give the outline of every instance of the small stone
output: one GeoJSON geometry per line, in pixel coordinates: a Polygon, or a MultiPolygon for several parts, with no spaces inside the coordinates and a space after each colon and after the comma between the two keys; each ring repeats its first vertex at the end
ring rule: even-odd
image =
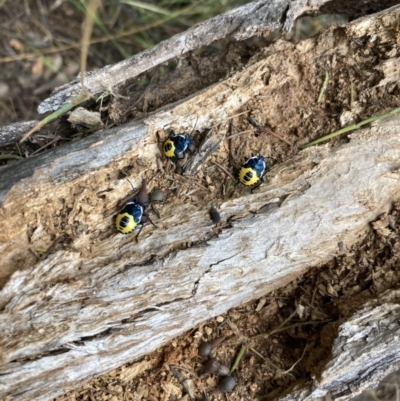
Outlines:
{"type": "Polygon", "coordinates": [[[205,326],[204,329],[205,333],[209,336],[211,335],[213,331],[212,328],[211,328],[207,326],[205,326]]]}

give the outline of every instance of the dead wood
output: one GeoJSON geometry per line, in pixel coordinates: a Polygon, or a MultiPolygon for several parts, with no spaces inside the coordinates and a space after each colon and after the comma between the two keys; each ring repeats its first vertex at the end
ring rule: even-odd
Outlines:
{"type": "MultiPolygon", "coordinates": [[[[193,127],[197,115],[200,131],[223,120],[260,93],[271,98],[271,109],[277,107],[273,97],[288,83],[295,87],[302,79],[301,72],[334,55],[337,50],[331,43],[340,44],[342,52],[359,38],[371,35],[380,39],[379,44],[393,42],[393,27],[398,23],[397,10],[352,23],[342,31],[332,28],[318,38],[305,41],[297,46],[281,41],[254,57],[245,69],[187,100],[137,122],[107,130],[0,170],[0,240],[2,289],[0,299],[0,397],[11,396],[19,400],[49,399],[91,376],[105,372],[157,348],[165,342],[202,321],[284,285],[309,269],[330,259],[339,251],[338,242],[349,246],[358,240],[373,219],[387,210],[398,197],[400,183],[398,174],[400,147],[398,126],[376,126],[354,135],[348,144],[310,149],[275,167],[267,176],[267,182],[253,196],[245,189],[236,191],[234,197],[225,200],[215,188],[204,179],[175,176],[161,159],[156,131],[172,126],[193,127]],[[151,188],[161,174],[166,176],[163,182],[171,193],[157,223],[158,229],[146,226],[137,245],[132,237],[115,233],[112,216],[118,209],[118,202],[131,190],[120,170],[126,171],[136,186],[146,177],[151,188]],[[223,223],[219,230],[214,230],[208,216],[209,203],[217,201],[223,223]],[[201,196],[192,196],[198,190],[201,196]]],[[[396,79],[396,55],[390,61],[376,61],[382,73],[378,86],[396,79]]],[[[204,165],[200,173],[211,166],[204,165]]]]}
{"type": "Polygon", "coordinates": [[[25,133],[35,126],[39,121],[28,121],[30,122],[25,122],[12,124],[8,126],[2,127],[0,129],[0,146],[4,146],[12,144],[16,142],[21,139],[24,133],[25,133]]]}
{"type": "MultiPolygon", "coordinates": [[[[337,337],[332,348],[332,358],[324,368],[321,375],[306,386],[302,385],[303,389],[294,391],[284,398],[280,398],[281,401],[299,400],[310,401],[330,396],[333,400],[348,400],[365,390],[377,387],[380,381],[389,374],[397,370],[400,360],[400,326],[398,317],[400,313],[399,299],[400,295],[399,290],[390,290],[383,294],[377,299],[368,303],[359,311],[340,325],[337,337]]],[[[333,324],[328,326],[325,330],[337,331],[333,324]]]]}
{"type": "MultiPolygon", "coordinates": [[[[340,1],[320,0],[313,2],[301,0],[293,1],[281,0],[273,2],[263,0],[247,4],[199,24],[183,33],[175,35],[169,39],[162,42],[152,48],[121,62],[111,66],[107,66],[97,71],[87,73],[85,77],[85,87],[91,95],[96,97],[111,90],[116,91],[123,85],[145,72],[172,59],[183,55],[215,41],[230,36],[237,40],[243,40],[258,34],[265,34],[279,28],[287,32],[291,29],[296,19],[302,16],[312,14],[325,7],[325,12],[342,13],[358,16],[368,7],[369,10],[381,10],[398,3],[394,1],[368,1],[358,5],[340,1]]],[[[82,89],[79,77],[72,82],[58,88],[53,95],[41,103],[38,108],[39,113],[57,110],[73,98],[81,94],[82,89]]]]}
{"type": "MultiPolygon", "coordinates": [[[[43,399],[46,393],[64,390],[83,378],[114,368],[128,360],[143,355],[204,319],[217,315],[236,305],[262,295],[285,284],[312,266],[328,260],[338,251],[338,243],[353,244],[367,227],[369,222],[388,208],[399,192],[400,181],[396,168],[400,153],[400,144],[398,131],[370,129],[357,136],[347,145],[335,150],[327,146],[305,152],[273,172],[274,178],[257,194],[227,201],[220,205],[223,221],[231,220],[217,237],[213,237],[206,215],[207,211],[190,204],[182,206],[179,214],[170,213],[157,223],[158,229],[148,229],[138,245],[128,237],[118,238],[111,228],[103,227],[105,235],[99,238],[100,248],[93,243],[91,253],[74,249],[60,250],[25,270],[14,273],[2,290],[0,324],[3,337],[0,343],[2,362],[2,396],[19,394],[22,388],[27,389],[17,399],[43,399]],[[260,227],[269,227],[259,239],[260,227]],[[357,163],[352,159],[357,154],[357,163]]],[[[85,204],[83,196],[77,199],[82,208],[85,204]]],[[[81,241],[89,234],[82,233],[81,241]]],[[[81,194],[88,196],[88,189],[81,194]]]]}
{"type": "MultiPolygon", "coordinates": [[[[15,123],[0,128],[0,145],[1,147],[14,144],[20,140],[29,130],[39,123],[36,119],[31,121],[15,123]]],[[[31,136],[29,140],[37,142],[41,138],[54,138],[55,135],[63,136],[64,134],[71,137],[75,130],[71,129],[71,125],[66,123],[62,118],[50,122],[43,127],[36,133],[31,136]]]]}

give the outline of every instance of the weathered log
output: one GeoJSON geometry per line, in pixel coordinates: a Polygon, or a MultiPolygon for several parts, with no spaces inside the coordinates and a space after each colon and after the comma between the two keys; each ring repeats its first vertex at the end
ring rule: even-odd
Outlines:
{"type": "MultiPolygon", "coordinates": [[[[345,36],[331,29],[324,47],[315,48],[315,38],[297,46],[280,42],[262,57],[258,56],[246,69],[186,101],[138,122],[108,130],[0,170],[0,198],[2,203],[0,227],[1,277],[4,286],[0,294],[0,397],[10,396],[20,400],[48,399],[87,378],[112,369],[157,348],[166,341],[208,318],[284,285],[311,267],[329,260],[338,250],[339,241],[351,246],[362,234],[371,220],[388,209],[399,193],[398,161],[400,154],[400,139],[398,127],[373,127],[354,136],[350,143],[333,149],[328,146],[305,151],[269,173],[268,182],[253,195],[245,191],[239,193],[237,198],[217,201],[224,224],[214,231],[207,215],[213,193],[195,201],[180,192],[169,198],[155,229],[151,227],[144,229],[138,244],[131,237],[117,234],[111,221],[118,202],[130,189],[125,180],[118,180],[118,171],[128,166],[136,186],[148,171],[158,172],[159,150],[155,131],[173,124],[182,127],[192,127],[199,114],[198,128],[203,129],[228,116],[266,87],[273,93],[288,81],[302,80],[297,72],[301,63],[312,65],[315,60],[336,51],[327,45],[345,36]],[[272,73],[266,67],[278,59],[282,70],[272,73]],[[40,248],[46,251],[44,257],[39,257],[40,248]]],[[[345,29],[349,43],[372,32],[383,42],[393,40],[392,27],[398,20],[396,10],[383,16],[355,22],[345,29]]],[[[397,78],[387,60],[381,63],[384,83],[397,78]]]]}
{"type": "MultiPolygon", "coordinates": [[[[311,401],[329,396],[333,399],[339,401],[348,400],[365,390],[376,387],[385,376],[397,370],[400,360],[400,325],[399,321],[400,309],[399,303],[400,295],[399,290],[390,290],[381,295],[378,299],[371,301],[358,312],[340,325],[337,338],[332,349],[332,358],[326,366],[319,378],[314,378],[313,382],[306,385],[302,384],[303,390],[294,390],[287,396],[279,399],[281,401],[300,400],[311,401]]],[[[337,331],[329,325],[326,330],[337,331]]]]}
{"type": "Polygon", "coordinates": [[[2,290],[0,324],[3,337],[0,342],[1,354],[1,396],[12,395],[21,399],[43,399],[48,391],[54,394],[69,387],[83,378],[104,372],[154,349],[170,338],[188,329],[200,321],[219,314],[234,306],[260,296],[287,283],[310,267],[328,260],[338,251],[338,241],[348,245],[355,242],[371,220],[387,209],[400,190],[397,160],[400,156],[400,138],[398,130],[370,129],[357,136],[347,145],[333,151],[327,146],[303,152],[291,162],[274,170],[274,179],[257,194],[227,201],[220,206],[223,220],[233,220],[213,239],[205,210],[189,204],[182,207],[179,214],[170,213],[137,244],[125,237],[120,240],[110,231],[88,258],[83,251],[65,250],[56,252],[34,266],[15,273],[2,290]],[[264,226],[266,230],[260,239],[260,229],[264,226]]]}
{"type": "MultiPolygon", "coordinates": [[[[230,35],[237,40],[243,40],[255,35],[281,28],[285,31],[289,31],[297,18],[314,13],[323,8],[325,12],[340,13],[346,13],[350,16],[359,16],[367,6],[371,10],[382,10],[398,3],[389,0],[377,2],[372,1],[350,4],[341,1],[319,0],[312,2],[301,0],[292,1],[282,0],[272,2],[263,0],[247,4],[199,24],[183,33],[175,35],[169,39],[162,42],[152,48],[119,63],[85,74],[85,87],[92,96],[97,96],[126,83],[141,74],[161,64],[230,35]]],[[[80,94],[82,90],[79,78],[72,82],[57,88],[54,94],[40,104],[38,108],[39,113],[57,110],[72,99],[80,94]]]]}
{"type": "Polygon", "coordinates": [[[17,123],[4,127],[0,127],[0,146],[5,146],[16,142],[21,139],[24,134],[35,126],[39,121],[30,121],[28,122],[17,123]]]}
{"type": "MultiPolygon", "coordinates": [[[[0,128],[0,147],[14,144],[20,140],[25,134],[39,123],[39,121],[34,120],[30,121],[15,123],[0,128]]],[[[52,121],[47,124],[38,131],[33,134],[30,138],[31,141],[40,136],[49,137],[53,138],[56,132],[61,137],[65,134],[71,136],[75,130],[71,130],[71,125],[66,123],[64,120],[59,118],[52,121]]]]}

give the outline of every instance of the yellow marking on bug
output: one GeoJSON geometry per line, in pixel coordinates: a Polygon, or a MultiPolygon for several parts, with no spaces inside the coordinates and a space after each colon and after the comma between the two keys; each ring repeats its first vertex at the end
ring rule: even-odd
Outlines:
{"type": "Polygon", "coordinates": [[[166,156],[166,157],[171,158],[175,156],[175,147],[174,142],[170,139],[166,139],[163,146],[164,148],[164,152],[166,156]],[[171,146],[168,146],[169,145],[171,146]]]}
{"type": "Polygon", "coordinates": [[[259,181],[259,177],[257,175],[255,170],[249,167],[248,168],[242,167],[241,168],[239,172],[239,181],[243,184],[247,186],[251,186],[255,184],[259,181]],[[245,178],[246,174],[248,173],[250,172],[252,173],[252,177],[250,180],[246,181],[245,178]]]}
{"type": "Polygon", "coordinates": [[[133,216],[125,212],[126,213],[119,213],[116,218],[116,226],[117,230],[124,234],[126,234],[130,233],[135,230],[138,224],[134,220],[133,216]],[[128,218],[128,222],[124,227],[121,223],[124,218],[128,218]]]}

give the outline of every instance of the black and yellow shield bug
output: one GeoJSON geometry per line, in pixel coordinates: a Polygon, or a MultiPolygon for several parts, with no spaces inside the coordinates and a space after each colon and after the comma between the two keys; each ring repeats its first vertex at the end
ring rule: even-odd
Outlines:
{"type": "Polygon", "coordinates": [[[117,215],[115,223],[117,230],[123,234],[127,234],[132,233],[140,224],[140,228],[136,238],[137,239],[142,229],[144,224],[149,221],[153,226],[157,228],[145,211],[146,207],[146,203],[141,203],[139,200],[148,199],[146,189],[146,185],[144,180],[141,189],[137,195],[133,199],[129,200],[117,215]]]}
{"type": "Polygon", "coordinates": [[[241,167],[238,174],[239,178],[239,181],[243,184],[247,186],[254,186],[253,190],[259,186],[263,181],[263,177],[267,166],[264,160],[264,157],[260,155],[261,156],[254,156],[246,160],[244,164],[241,167]]]}
{"type": "Polygon", "coordinates": [[[168,137],[163,144],[163,148],[165,156],[170,159],[174,162],[176,162],[180,159],[184,159],[184,154],[186,150],[194,151],[196,148],[189,134],[188,133],[180,134],[176,134],[175,131],[171,131],[168,137]]]}
{"type": "Polygon", "coordinates": [[[169,135],[167,139],[163,142],[163,151],[166,157],[170,159],[175,163],[179,160],[184,159],[184,153],[188,150],[193,153],[196,149],[196,146],[191,137],[192,134],[196,126],[198,118],[196,122],[192,131],[191,134],[187,133],[180,134],[176,134],[174,130],[171,130],[169,135]]]}

